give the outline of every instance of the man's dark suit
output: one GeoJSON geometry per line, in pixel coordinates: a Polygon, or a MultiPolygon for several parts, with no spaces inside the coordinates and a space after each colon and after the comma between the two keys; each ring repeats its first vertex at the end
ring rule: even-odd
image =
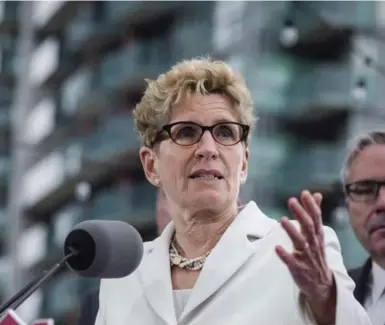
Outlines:
{"type": "Polygon", "coordinates": [[[365,298],[368,292],[369,282],[369,278],[371,271],[372,265],[370,257],[361,267],[354,269],[348,271],[349,276],[352,278],[356,285],[354,292],[354,295],[357,301],[361,303],[363,306],[365,299],[365,298]]]}
{"type": "Polygon", "coordinates": [[[86,297],[82,304],[80,317],[79,318],[78,325],[94,325],[99,307],[99,290],[95,290],[97,291],[92,292],[88,295],[86,297]]]}

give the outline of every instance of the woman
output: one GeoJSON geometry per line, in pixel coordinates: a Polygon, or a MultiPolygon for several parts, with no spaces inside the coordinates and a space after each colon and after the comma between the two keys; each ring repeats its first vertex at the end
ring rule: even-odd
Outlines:
{"type": "Polygon", "coordinates": [[[134,273],[124,278],[115,280],[102,280],[100,290],[100,305],[96,325],[141,325],[170,324],[237,325],[256,324],[269,325],[294,324],[313,324],[362,325],[370,323],[365,312],[352,296],[353,283],[347,275],[340,253],[338,240],[332,230],[322,226],[320,205],[321,194],[304,191],[299,199],[290,198],[287,205],[296,222],[283,218],[280,223],[264,215],[253,201],[238,209],[237,202],[240,186],[246,181],[249,156],[248,144],[254,124],[252,99],[243,79],[224,63],[207,59],[193,59],[178,64],[154,81],[148,81],[148,86],[134,113],[137,131],[142,143],[140,156],[147,179],[152,184],[163,189],[172,221],[155,241],[146,244],[142,263],[134,273]]]}

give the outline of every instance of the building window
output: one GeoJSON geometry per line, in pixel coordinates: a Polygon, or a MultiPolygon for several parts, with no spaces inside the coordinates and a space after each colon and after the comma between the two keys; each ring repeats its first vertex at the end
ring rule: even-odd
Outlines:
{"type": "Polygon", "coordinates": [[[55,126],[55,104],[52,98],[48,98],[41,101],[37,104],[29,115],[27,119],[27,125],[25,135],[25,142],[28,142],[30,144],[37,144],[48,135],[52,132],[55,126]]]}
{"type": "Polygon", "coordinates": [[[64,165],[61,153],[54,152],[47,157],[31,168],[26,174],[24,178],[24,188],[23,199],[25,204],[29,206],[34,204],[44,196],[58,187],[63,181],[65,176],[64,173],[64,165]]]}
{"type": "Polygon", "coordinates": [[[39,86],[46,81],[49,76],[57,69],[59,60],[59,42],[54,38],[48,38],[37,48],[32,56],[30,63],[30,79],[31,83],[35,86],[39,86]]]}
{"type": "Polygon", "coordinates": [[[53,15],[63,6],[66,1],[56,0],[58,1],[35,1],[33,5],[33,9],[32,18],[35,26],[40,27],[44,26],[53,15]]]}

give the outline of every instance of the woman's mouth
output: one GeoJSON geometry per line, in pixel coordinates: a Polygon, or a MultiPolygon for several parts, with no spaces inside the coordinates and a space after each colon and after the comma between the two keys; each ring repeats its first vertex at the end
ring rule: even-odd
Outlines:
{"type": "Polygon", "coordinates": [[[223,177],[210,174],[202,174],[200,175],[194,176],[190,176],[191,179],[205,180],[209,181],[214,180],[219,180],[223,178],[223,177]]]}
{"type": "Polygon", "coordinates": [[[223,175],[217,170],[205,170],[201,169],[192,173],[188,178],[195,179],[208,181],[219,180],[223,179],[223,175]]]}

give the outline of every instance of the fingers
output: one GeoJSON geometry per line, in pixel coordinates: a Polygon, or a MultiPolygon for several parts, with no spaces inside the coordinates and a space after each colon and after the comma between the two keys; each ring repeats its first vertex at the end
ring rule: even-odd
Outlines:
{"type": "Polygon", "coordinates": [[[298,200],[297,198],[290,198],[288,204],[289,209],[292,214],[295,218],[300,224],[301,228],[309,242],[311,245],[313,242],[314,236],[316,235],[315,230],[315,224],[312,218],[306,210],[298,200]]]}
{"type": "Polygon", "coordinates": [[[316,257],[317,263],[324,266],[324,262],[323,231],[320,204],[322,201],[322,196],[319,192],[312,195],[306,190],[301,193],[301,203],[296,199],[292,199],[289,202],[289,208],[293,213],[293,214],[300,224],[301,228],[305,235],[311,247],[311,249],[315,257],[316,257]]]}
{"type": "Polygon", "coordinates": [[[328,280],[328,268],[326,264],[323,242],[323,232],[321,206],[322,199],[322,195],[318,193],[311,194],[309,191],[305,190],[301,194],[299,199],[293,197],[288,200],[288,206],[290,211],[293,216],[300,224],[300,230],[286,217],[281,218],[281,224],[291,240],[294,247],[294,252],[290,253],[281,246],[276,246],[275,250],[282,262],[286,264],[295,281],[302,291],[309,291],[312,296],[314,290],[310,287],[316,282],[324,282],[328,280]]]}
{"type": "Polygon", "coordinates": [[[303,278],[303,277],[307,275],[303,272],[308,273],[309,269],[310,269],[308,263],[308,262],[303,261],[296,256],[295,254],[291,254],[287,251],[281,246],[277,245],[275,248],[276,253],[283,263],[285,263],[288,268],[290,272],[294,278],[299,277],[303,278]]]}
{"type": "Polygon", "coordinates": [[[320,264],[317,259],[319,258],[319,254],[317,253],[317,249],[308,244],[308,241],[302,233],[302,232],[298,231],[295,227],[286,216],[281,219],[281,224],[290,238],[293,244],[295,250],[292,256],[295,259],[305,260],[310,261],[312,265],[319,266],[320,264]],[[316,252],[315,257],[313,254],[315,250],[316,252]]]}
{"type": "Polygon", "coordinates": [[[312,195],[306,190],[301,193],[300,202],[295,198],[290,198],[288,202],[288,206],[290,211],[295,218],[300,222],[301,226],[305,231],[308,236],[318,235],[318,234],[322,235],[322,215],[320,207],[320,204],[322,200],[322,196],[319,192],[312,195]]]}
{"type": "Polygon", "coordinates": [[[281,224],[282,226],[285,230],[292,241],[293,245],[296,250],[305,252],[309,249],[306,238],[304,237],[302,233],[297,230],[287,217],[283,217],[281,220],[281,224]]]}
{"type": "Polygon", "coordinates": [[[288,253],[282,246],[276,246],[276,248],[275,249],[277,254],[280,258],[288,267],[291,271],[294,268],[297,263],[297,262],[293,254],[288,253]]]}
{"type": "Polygon", "coordinates": [[[311,217],[314,224],[315,232],[316,234],[320,234],[322,231],[322,221],[320,204],[322,199],[322,195],[320,193],[316,193],[312,196],[309,191],[306,190],[301,193],[301,201],[308,213],[310,217],[311,217]]]}
{"type": "Polygon", "coordinates": [[[321,204],[323,197],[321,193],[317,192],[313,194],[314,199],[317,205],[320,206],[321,206],[321,204]]]}

